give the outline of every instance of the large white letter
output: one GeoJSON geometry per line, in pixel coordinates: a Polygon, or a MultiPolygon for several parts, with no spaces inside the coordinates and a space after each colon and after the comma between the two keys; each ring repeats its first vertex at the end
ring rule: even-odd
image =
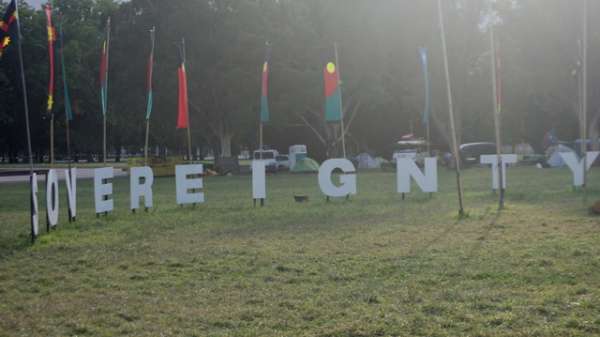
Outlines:
{"type": "Polygon", "coordinates": [[[351,161],[344,159],[329,159],[320,166],[318,178],[321,191],[328,197],[344,197],[357,194],[357,189],[355,168],[351,161]],[[332,181],[331,176],[334,170],[341,169],[345,174],[340,175],[340,186],[336,186],[332,181]]]}
{"type": "MultiPolygon", "coordinates": [[[[491,165],[492,173],[492,190],[498,190],[499,183],[498,162],[498,155],[481,155],[480,158],[480,164],[487,164],[491,165]]],[[[506,173],[507,169],[507,164],[512,164],[517,163],[518,159],[516,154],[502,154],[501,157],[501,164],[503,184],[503,189],[506,189],[507,185],[507,177],[506,173]]]]}
{"type": "Polygon", "coordinates": [[[52,228],[56,227],[58,223],[59,209],[59,198],[58,181],[57,172],[52,169],[48,171],[46,179],[46,209],[48,226],[52,228]]]}
{"type": "MultiPolygon", "coordinates": [[[[583,159],[579,160],[574,152],[560,152],[559,154],[568,166],[572,172],[573,176],[573,186],[578,187],[583,185],[584,167],[583,163],[583,159]]],[[[592,166],[594,162],[600,154],[600,152],[596,152],[587,152],[586,163],[586,171],[588,171],[592,166]]]]}
{"type": "Polygon", "coordinates": [[[113,188],[112,183],[108,182],[108,180],[114,177],[113,169],[111,166],[107,168],[100,168],[94,170],[94,188],[95,204],[96,214],[112,211],[114,207],[114,203],[113,199],[107,199],[113,192],[113,188]]]}
{"type": "Polygon", "coordinates": [[[39,234],[39,226],[38,205],[38,200],[37,195],[38,189],[37,178],[37,174],[33,173],[30,179],[31,189],[31,221],[32,239],[35,239],[39,234]]]}
{"type": "Polygon", "coordinates": [[[76,189],[77,183],[77,168],[72,168],[69,170],[65,170],[65,179],[67,191],[67,198],[69,210],[69,214],[70,220],[76,219],[76,207],[77,187],[76,189]]]}
{"type": "Polygon", "coordinates": [[[199,164],[195,165],[182,165],[176,166],[176,185],[177,203],[178,205],[202,203],[205,201],[203,192],[189,192],[193,189],[203,189],[203,178],[193,178],[189,179],[188,176],[193,175],[203,175],[203,165],[199,164]]]}
{"type": "Polygon", "coordinates": [[[252,179],[253,195],[253,199],[266,199],[266,175],[265,173],[266,169],[266,165],[265,161],[259,160],[254,160],[252,163],[252,179]]]}
{"type": "Polygon", "coordinates": [[[425,158],[424,162],[425,166],[425,173],[423,174],[412,158],[396,158],[397,174],[397,193],[410,193],[411,189],[411,176],[423,192],[433,193],[438,191],[437,164],[437,158],[425,158]]]}
{"type": "Polygon", "coordinates": [[[152,187],[154,179],[153,172],[150,167],[132,167],[130,173],[130,204],[131,210],[135,210],[139,208],[140,199],[143,195],[144,198],[145,208],[148,209],[153,207],[153,196],[152,187]]]}

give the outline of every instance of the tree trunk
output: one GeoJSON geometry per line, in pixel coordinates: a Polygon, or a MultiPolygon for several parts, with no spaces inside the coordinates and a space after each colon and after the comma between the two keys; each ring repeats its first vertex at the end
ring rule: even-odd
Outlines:
{"type": "Polygon", "coordinates": [[[220,153],[222,158],[230,158],[232,155],[232,141],[233,135],[224,133],[220,133],[219,136],[220,143],[221,149],[220,153]]]}

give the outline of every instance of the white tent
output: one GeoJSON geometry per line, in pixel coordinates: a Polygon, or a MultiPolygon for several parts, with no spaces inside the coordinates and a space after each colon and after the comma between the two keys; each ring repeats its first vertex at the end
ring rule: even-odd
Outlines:
{"type": "Polygon", "coordinates": [[[376,169],[381,168],[381,161],[373,157],[369,154],[365,152],[360,154],[355,157],[356,162],[358,163],[358,169],[376,169]]]}
{"type": "Polygon", "coordinates": [[[558,145],[549,147],[546,151],[547,164],[553,168],[563,167],[567,165],[566,164],[560,155],[560,153],[569,152],[574,152],[574,150],[564,145],[560,144],[558,145]]]}

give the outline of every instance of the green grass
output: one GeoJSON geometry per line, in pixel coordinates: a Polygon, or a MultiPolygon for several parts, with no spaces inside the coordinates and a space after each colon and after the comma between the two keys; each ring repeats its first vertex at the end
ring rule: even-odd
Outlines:
{"type": "Polygon", "coordinates": [[[0,185],[0,336],[585,336],[600,335],[600,220],[588,214],[587,206],[600,197],[599,172],[592,172],[586,203],[581,192],[573,192],[569,170],[510,169],[506,211],[496,213],[496,198],[490,191],[490,174],[488,169],[469,169],[464,175],[468,217],[458,220],[453,172],[440,169],[440,192],[432,197],[416,191],[404,201],[396,194],[394,173],[358,173],[359,194],[355,198],[327,203],[319,193],[315,175],[269,177],[267,207],[252,209],[250,177],[209,178],[205,181],[207,204],[195,207],[176,207],[174,179],[168,178],[155,181],[155,209],[149,213],[128,213],[128,180],[115,180],[116,213],[97,219],[93,213],[91,181],[79,181],[79,220],[73,224],[66,224],[64,197],[61,201],[61,226],[50,234],[44,234],[33,247],[28,244],[27,185],[0,185]],[[310,203],[295,204],[293,193],[310,195],[310,203]]]}

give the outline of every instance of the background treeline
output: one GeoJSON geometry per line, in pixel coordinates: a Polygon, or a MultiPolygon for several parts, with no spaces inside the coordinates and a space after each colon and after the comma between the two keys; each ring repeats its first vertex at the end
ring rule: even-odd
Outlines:
{"type": "MultiPolygon", "coordinates": [[[[176,132],[178,41],[186,38],[193,145],[226,156],[257,147],[261,71],[267,40],[273,45],[270,87],[271,122],[265,129],[265,143],[284,151],[290,144],[307,143],[312,157],[323,158],[332,140],[322,117],[324,104],[322,77],[324,63],[333,53],[334,40],[339,45],[345,109],[349,125],[348,143],[352,153],[368,150],[389,157],[394,144],[404,133],[424,134],[420,116],[424,101],[423,82],[418,57],[418,47],[428,47],[433,97],[432,135],[435,147],[446,150],[448,142],[447,107],[435,0],[406,1],[402,0],[134,0],[122,3],[112,0],[54,0],[54,6],[64,25],[67,72],[76,118],[72,125],[74,151],[82,154],[101,152],[101,119],[98,78],[101,45],[107,16],[113,20],[109,92],[109,147],[114,151],[122,147],[137,153],[143,145],[146,96],[146,64],[150,47],[149,30],[156,25],[155,97],[150,144],[178,151],[185,145],[184,134],[176,132]]],[[[506,145],[526,141],[539,148],[545,133],[555,127],[560,139],[578,138],[578,77],[580,64],[582,1],[546,0],[496,1],[503,85],[503,134],[506,145]]],[[[488,33],[488,0],[445,0],[451,72],[461,142],[493,140],[492,99],[488,33]]],[[[34,150],[39,160],[48,152],[48,119],[44,116],[48,68],[45,18],[42,10],[22,3],[21,16],[34,150]]],[[[0,151],[14,159],[26,149],[16,48],[12,47],[0,62],[0,151]]],[[[600,86],[598,42],[600,4],[590,0],[590,125],[590,131],[595,129],[600,86]]],[[[57,77],[57,153],[66,153],[61,77],[57,77]]]]}

